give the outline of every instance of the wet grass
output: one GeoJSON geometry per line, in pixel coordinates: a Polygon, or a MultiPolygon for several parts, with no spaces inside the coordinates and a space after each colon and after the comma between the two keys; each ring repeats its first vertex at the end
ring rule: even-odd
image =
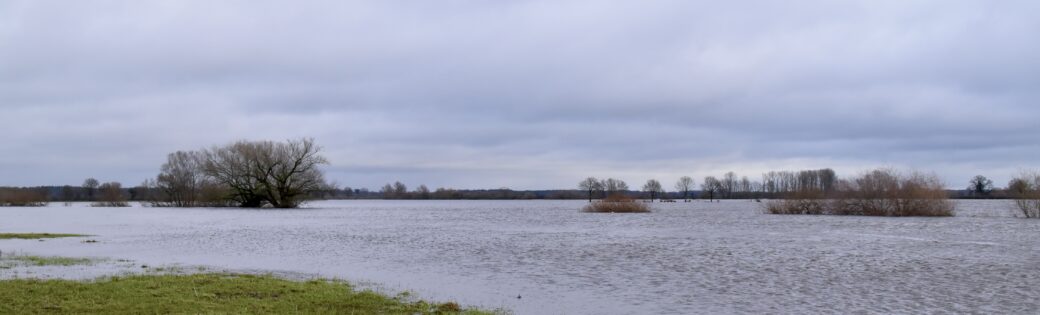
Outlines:
{"type": "Polygon", "coordinates": [[[340,281],[315,280],[302,282],[281,279],[271,276],[227,274],[196,274],[192,275],[142,275],[108,278],[90,281],[20,279],[0,281],[0,313],[37,313],[60,314],[100,313],[111,314],[286,314],[290,313],[317,314],[494,314],[490,312],[461,308],[455,303],[433,303],[422,301],[409,301],[406,296],[390,297],[370,291],[355,290],[350,284],[340,281]]]}
{"type": "Polygon", "coordinates": [[[16,255],[14,256],[6,256],[0,257],[1,260],[16,262],[30,266],[62,266],[85,265],[93,264],[94,260],[86,258],[53,257],[39,256],[33,256],[29,255],[25,256],[16,255]]]}
{"type": "Polygon", "coordinates": [[[53,238],[76,237],[85,237],[90,235],[72,234],[63,234],[41,233],[0,233],[0,240],[11,239],[36,239],[53,238]]]}

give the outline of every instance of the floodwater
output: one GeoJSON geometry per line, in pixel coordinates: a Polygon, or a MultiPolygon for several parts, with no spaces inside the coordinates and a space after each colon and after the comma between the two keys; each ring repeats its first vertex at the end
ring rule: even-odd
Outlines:
{"type": "Polygon", "coordinates": [[[377,283],[387,291],[411,290],[420,297],[488,308],[504,308],[519,314],[841,313],[1040,313],[1040,239],[1040,220],[1014,218],[1008,201],[957,201],[957,218],[885,218],[877,217],[764,215],[759,204],[747,201],[657,203],[650,214],[598,214],[578,212],[583,201],[325,201],[308,204],[309,209],[275,210],[65,207],[59,204],[44,208],[0,208],[0,232],[86,233],[100,243],[88,244],[79,239],[2,240],[0,250],[34,254],[133,260],[140,264],[202,266],[239,270],[258,270],[340,278],[365,283],[377,283]]]}

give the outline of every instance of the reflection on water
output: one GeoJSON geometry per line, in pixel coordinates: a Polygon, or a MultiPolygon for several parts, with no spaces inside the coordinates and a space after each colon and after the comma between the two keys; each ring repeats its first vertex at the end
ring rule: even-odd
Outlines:
{"type": "Polygon", "coordinates": [[[1040,220],[1015,219],[1004,201],[958,201],[958,218],[892,218],[762,215],[758,203],[739,201],[656,204],[654,214],[580,214],[581,201],[328,201],[309,204],[309,209],[277,210],[64,207],[57,205],[46,208],[0,208],[0,232],[61,232],[94,234],[99,243],[86,244],[76,239],[0,241],[0,250],[52,255],[127,259],[148,264],[201,265],[234,269],[255,269],[320,275],[381,284],[392,290],[413,290],[423,297],[491,308],[504,307],[521,314],[565,314],[829,312],[937,312],[1030,313],[1040,308],[1040,301],[1023,297],[1040,295],[1040,244],[1037,240],[1040,220]]]}

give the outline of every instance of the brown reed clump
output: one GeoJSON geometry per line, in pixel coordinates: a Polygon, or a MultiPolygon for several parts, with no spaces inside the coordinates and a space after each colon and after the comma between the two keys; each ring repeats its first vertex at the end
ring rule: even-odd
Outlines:
{"type": "Polygon", "coordinates": [[[583,207],[582,212],[609,213],[645,213],[650,212],[650,208],[646,203],[640,202],[625,196],[619,195],[611,195],[604,199],[595,201],[583,207]]]}

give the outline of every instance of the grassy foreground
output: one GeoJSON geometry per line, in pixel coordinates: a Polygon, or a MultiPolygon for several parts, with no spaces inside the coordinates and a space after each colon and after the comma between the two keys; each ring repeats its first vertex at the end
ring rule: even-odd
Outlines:
{"type": "Polygon", "coordinates": [[[493,314],[489,312],[474,310],[463,310],[455,303],[434,304],[422,301],[412,302],[367,291],[356,291],[346,282],[317,280],[302,282],[286,280],[268,276],[225,274],[196,274],[192,275],[142,275],[107,278],[89,282],[65,280],[0,280],[0,314],[70,314],[93,313],[120,314],[315,314],[493,314]]]}
{"type": "Polygon", "coordinates": [[[73,234],[62,234],[40,233],[0,233],[0,240],[9,239],[37,239],[52,238],[75,237],[85,237],[89,235],[73,234]]]}

